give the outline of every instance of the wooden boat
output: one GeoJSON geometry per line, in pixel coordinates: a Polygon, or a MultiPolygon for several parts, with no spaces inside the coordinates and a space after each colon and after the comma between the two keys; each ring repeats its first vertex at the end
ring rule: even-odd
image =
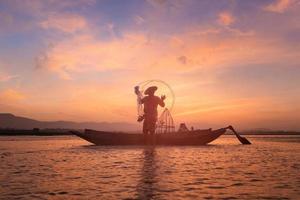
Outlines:
{"type": "Polygon", "coordinates": [[[116,132],[98,131],[86,129],[84,132],[72,131],[72,133],[85,140],[96,145],[143,145],[149,143],[149,139],[153,143],[157,145],[205,145],[213,141],[219,137],[226,132],[227,128],[220,128],[222,129],[213,130],[209,129],[205,130],[197,130],[186,132],[179,132],[169,133],[155,134],[153,139],[149,135],[147,139],[141,134],[136,134],[116,132]]]}

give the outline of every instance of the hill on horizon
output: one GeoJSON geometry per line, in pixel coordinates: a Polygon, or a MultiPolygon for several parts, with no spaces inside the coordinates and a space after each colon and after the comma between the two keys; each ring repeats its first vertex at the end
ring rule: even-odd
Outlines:
{"type": "Polygon", "coordinates": [[[105,122],[83,122],[61,121],[41,121],[29,118],[24,117],[16,116],[10,113],[0,113],[0,128],[23,129],[31,129],[35,128],[46,129],[87,129],[85,128],[91,129],[107,131],[136,131],[140,130],[139,126],[138,124],[134,124],[122,122],[111,122],[113,123],[105,122]]]}

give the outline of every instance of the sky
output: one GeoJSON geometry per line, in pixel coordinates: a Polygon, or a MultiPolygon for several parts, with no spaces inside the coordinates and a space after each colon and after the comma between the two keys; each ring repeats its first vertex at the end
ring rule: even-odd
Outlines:
{"type": "MultiPolygon", "coordinates": [[[[142,81],[155,79],[162,80],[170,85],[175,95],[175,104],[172,110],[172,115],[176,123],[184,122],[197,128],[222,127],[230,124],[241,129],[253,129],[262,128],[292,130],[300,130],[300,0],[155,0],[35,0],[0,0],[0,112],[29,117],[41,120],[53,120],[125,122],[136,123],[137,114],[136,107],[136,97],[132,88],[142,81]]],[[[156,95],[167,94],[167,99],[172,101],[168,90],[162,91],[156,95]]]]}

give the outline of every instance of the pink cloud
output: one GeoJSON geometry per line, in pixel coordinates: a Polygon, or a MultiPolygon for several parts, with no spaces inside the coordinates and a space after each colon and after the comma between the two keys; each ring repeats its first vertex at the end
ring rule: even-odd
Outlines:
{"type": "Polygon", "coordinates": [[[22,0],[21,2],[18,0],[10,0],[6,2],[5,2],[10,8],[11,9],[16,11],[28,13],[34,15],[43,15],[47,14],[52,11],[60,11],[67,8],[72,8],[81,7],[81,8],[93,5],[96,1],[94,0],[63,0],[65,1],[57,0],[51,0],[47,1],[43,0],[22,0]]]}
{"type": "Polygon", "coordinates": [[[50,14],[47,19],[41,22],[40,25],[42,28],[47,29],[55,29],[64,32],[68,33],[72,33],[78,31],[86,29],[87,23],[85,19],[85,18],[79,15],[73,14],[68,13],[70,14],[64,13],[65,14],[60,14],[54,13],[56,14],[50,14]]]}
{"type": "Polygon", "coordinates": [[[218,17],[218,21],[221,25],[228,26],[234,23],[235,22],[235,18],[231,13],[227,12],[223,12],[219,14],[218,17]]]}
{"type": "Polygon", "coordinates": [[[6,89],[0,92],[0,98],[1,102],[4,102],[9,104],[12,103],[18,102],[25,99],[25,95],[19,91],[14,89],[6,89]]]}
{"type": "Polygon", "coordinates": [[[0,82],[4,82],[9,81],[11,80],[20,77],[17,75],[10,75],[3,72],[0,72],[0,82]]]}
{"type": "Polygon", "coordinates": [[[138,25],[140,25],[144,23],[145,21],[145,19],[143,17],[136,15],[134,18],[135,23],[138,25]]]}
{"type": "Polygon", "coordinates": [[[285,12],[291,5],[293,1],[291,0],[276,0],[276,1],[270,4],[265,7],[264,6],[264,10],[272,12],[281,13],[285,12]]]}
{"type": "Polygon", "coordinates": [[[281,55],[280,57],[287,55],[284,48],[274,41],[269,40],[257,37],[253,31],[244,32],[228,27],[224,29],[214,29],[208,28],[206,32],[202,27],[195,28],[177,35],[156,37],[152,38],[143,33],[130,32],[121,37],[116,37],[111,40],[102,40],[94,36],[91,30],[84,33],[77,33],[56,43],[37,58],[37,65],[56,73],[63,79],[71,79],[74,74],[85,72],[115,70],[124,70],[135,69],[135,73],[162,73],[167,70],[182,72],[203,68],[215,68],[248,63],[260,63],[275,62],[274,55],[281,55]],[[232,36],[222,36],[223,31],[229,32],[232,36]],[[213,31],[213,34],[208,34],[213,31]]]}

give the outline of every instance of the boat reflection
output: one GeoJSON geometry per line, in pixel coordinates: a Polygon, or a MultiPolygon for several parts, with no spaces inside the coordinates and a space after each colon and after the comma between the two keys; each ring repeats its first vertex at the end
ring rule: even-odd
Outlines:
{"type": "Polygon", "coordinates": [[[143,151],[142,159],[141,177],[138,183],[137,188],[138,199],[152,199],[155,195],[154,193],[157,181],[157,176],[156,172],[157,166],[155,157],[156,153],[155,148],[150,146],[145,148],[143,151]]]}

